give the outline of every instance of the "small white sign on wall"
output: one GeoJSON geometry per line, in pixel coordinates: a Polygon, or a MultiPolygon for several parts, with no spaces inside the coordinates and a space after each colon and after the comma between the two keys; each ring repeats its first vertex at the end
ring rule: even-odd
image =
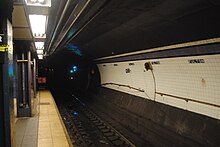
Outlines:
{"type": "Polygon", "coordinates": [[[0,34],[0,43],[4,42],[3,41],[3,38],[4,34],[0,34]]]}

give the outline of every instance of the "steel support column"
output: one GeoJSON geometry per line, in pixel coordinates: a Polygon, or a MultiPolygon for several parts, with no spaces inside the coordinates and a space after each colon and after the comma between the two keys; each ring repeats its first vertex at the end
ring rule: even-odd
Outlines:
{"type": "Polygon", "coordinates": [[[13,143],[12,141],[14,137],[12,137],[13,135],[11,132],[14,121],[13,123],[10,118],[14,117],[13,114],[13,54],[12,37],[12,26],[10,22],[7,18],[2,18],[0,21],[0,29],[4,30],[0,32],[0,34],[2,34],[0,46],[1,46],[0,55],[0,146],[5,147],[10,147],[14,144],[13,143]]]}
{"type": "Polygon", "coordinates": [[[17,87],[17,116],[20,117],[31,117],[31,53],[29,52],[23,52],[18,56],[19,60],[17,60],[17,80],[18,78],[17,87]]]}
{"type": "Polygon", "coordinates": [[[36,86],[36,72],[37,74],[36,70],[37,66],[36,64],[36,60],[34,57],[33,62],[33,75],[32,73],[33,77],[33,88],[34,94],[34,98],[36,98],[37,89],[36,86]]]}

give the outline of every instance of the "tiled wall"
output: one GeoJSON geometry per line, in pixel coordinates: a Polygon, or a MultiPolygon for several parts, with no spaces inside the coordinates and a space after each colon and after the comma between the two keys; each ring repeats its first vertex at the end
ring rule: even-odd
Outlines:
{"type": "Polygon", "coordinates": [[[98,65],[101,75],[101,83],[105,85],[102,86],[109,88],[134,95],[148,99],[158,102],[176,107],[201,114],[206,115],[220,120],[220,55],[207,55],[205,56],[199,56],[183,57],[171,58],[155,59],[147,60],[131,61],[112,63],[103,63],[98,65]],[[153,68],[153,70],[146,71],[144,65],[146,62],[150,62],[153,68]],[[105,84],[107,83],[113,83],[111,84],[105,84]]]}

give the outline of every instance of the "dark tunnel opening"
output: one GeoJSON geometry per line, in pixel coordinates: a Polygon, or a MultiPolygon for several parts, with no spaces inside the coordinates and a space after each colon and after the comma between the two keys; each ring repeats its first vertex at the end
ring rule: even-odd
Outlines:
{"type": "Polygon", "coordinates": [[[82,97],[91,97],[91,95],[97,94],[100,89],[101,86],[100,75],[97,65],[92,61],[86,60],[79,57],[75,57],[75,55],[66,53],[60,55],[56,55],[56,60],[52,62],[48,61],[39,63],[39,75],[37,76],[42,76],[47,78],[47,88],[48,88],[54,92],[54,95],[58,94],[56,93],[61,93],[65,94],[65,92],[71,93],[82,97]]]}

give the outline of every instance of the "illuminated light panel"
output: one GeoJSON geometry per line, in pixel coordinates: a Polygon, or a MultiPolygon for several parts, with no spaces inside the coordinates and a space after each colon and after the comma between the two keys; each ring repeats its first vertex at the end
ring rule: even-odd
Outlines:
{"type": "Polygon", "coordinates": [[[45,3],[45,0],[38,0],[38,2],[42,4],[45,3]]]}
{"type": "Polygon", "coordinates": [[[36,3],[38,1],[36,0],[30,0],[31,2],[36,3]]]}
{"type": "Polygon", "coordinates": [[[43,55],[38,55],[39,60],[40,59],[43,59],[43,55]]]}
{"type": "Polygon", "coordinates": [[[44,3],[46,1],[44,0],[38,0],[39,3],[44,3]]]}
{"type": "Polygon", "coordinates": [[[26,4],[31,6],[35,6],[46,7],[51,7],[51,0],[25,0],[26,4]]]}
{"type": "Polygon", "coordinates": [[[38,49],[44,49],[44,42],[35,42],[35,47],[38,49]]]}
{"type": "Polygon", "coordinates": [[[43,54],[43,50],[37,50],[37,54],[43,54]]]}
{"type": "Polygon", "coordinates": [[[32,32],[35,38],[46,38],[46,22],[47,16],[45,15],[29,15],[30,22],[31,26],[32,32]]]}

